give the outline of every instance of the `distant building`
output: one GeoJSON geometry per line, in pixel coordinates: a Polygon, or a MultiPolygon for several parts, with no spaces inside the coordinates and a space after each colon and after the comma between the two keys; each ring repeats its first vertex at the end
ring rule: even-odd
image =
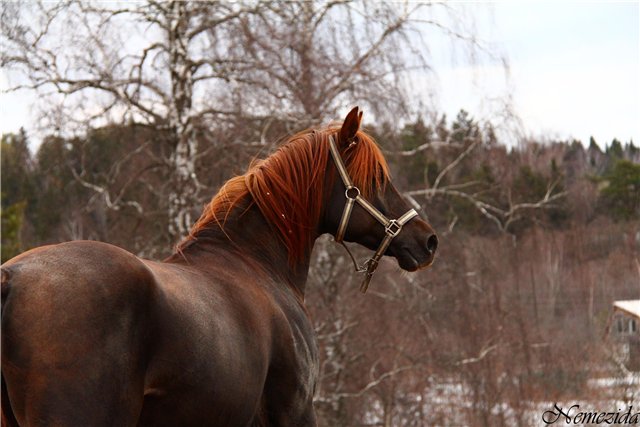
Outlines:
{"type": "Polygon", "coordinates": [[[615,301],[613,305],[613,313],[609,320],[608,329],[608,334],[616,347],[615,352],[628,369],[632,371],[640,371],[640,299],[638,300],[629,300],[615,301]]]}

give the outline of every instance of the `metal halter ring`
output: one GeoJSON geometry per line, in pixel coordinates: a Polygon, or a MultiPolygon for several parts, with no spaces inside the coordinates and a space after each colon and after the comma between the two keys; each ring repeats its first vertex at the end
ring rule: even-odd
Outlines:
{"type": "Polygon", "coordinates": [[[392,237],[394,237],[398,235],[402,228],[402,226],[397,223],[397,220],[393,219],[394,220],[390,220],[389,224],[385,227],[385,232],[392,237]]]}
{"type": "Polygon", "coordinates": [[[347,187],[345,191],[345,196],[347,199],[356,200],[360,195],[360,191],[357,187],[353,186],[349,186],[351,187],[347,187]],[[349,193],[353,190],[355,190],[355,196],[351,197],[349,193]]]}

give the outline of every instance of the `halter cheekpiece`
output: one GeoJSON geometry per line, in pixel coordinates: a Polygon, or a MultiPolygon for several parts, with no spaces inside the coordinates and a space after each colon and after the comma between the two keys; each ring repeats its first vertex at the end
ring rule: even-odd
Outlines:
{"type": "Polygon", "coordinates": [[[345,194],[346,202],[335,238],[335,241],[343,245],[349,254],[354,264],[355,271],[359,273],[366,273],[365,277],[360,287],[360,292],[365,293],[381,258],[393,239],[399,234],[405,224],[418,215],[415,209],[411,209],[397,219],[389,219],[367,200],[361,196],[361,192],[353,183],[337,148],[333,135],[330,135],[329,139],[330,151],[337,168],[340,176],[345,186],[345,194]],[[353,256],[343,241],[353,207],[356,202],[385,227],[385,236],[375,254],[359,267],[353,256]]]}

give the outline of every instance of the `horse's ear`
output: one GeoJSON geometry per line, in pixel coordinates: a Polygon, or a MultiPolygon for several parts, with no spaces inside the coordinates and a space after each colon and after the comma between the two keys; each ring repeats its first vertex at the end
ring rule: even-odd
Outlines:
{"type": "Polygon", "coordinates": [[[359,110],[357,106],[348,113],[340,130],[340,144],[347,144],[351,143],[357,132],[359,128],[362,117],[363,112],[359,110]]]}

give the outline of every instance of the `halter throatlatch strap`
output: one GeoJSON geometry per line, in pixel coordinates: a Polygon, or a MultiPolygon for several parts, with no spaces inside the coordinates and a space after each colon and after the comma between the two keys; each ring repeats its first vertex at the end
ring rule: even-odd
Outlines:
{"type": "Polygon", "coordinates": [[[418,214],[415,209],[411,209],[397,219],[389,219],[367,200],[362,197],[360,191],[353,183],[348,173],[335,143],[333,135],[329,137],[330,151],[337,168],[340,176],[345,186],[345,192],[346,202],[338,228],[335,237],[335,241],[343,245],[349,254],[354,264],[355,271],[366,273],[365,277],[360,287],[360,292],[365,293],[381,258],[393,239],[399,234],[403,226],[418,214]],[[356,202],[385,227],[385,236],[375,254],[361,266],[358,266],[353,256],[343,241],[353,207],[356,202]]]}

